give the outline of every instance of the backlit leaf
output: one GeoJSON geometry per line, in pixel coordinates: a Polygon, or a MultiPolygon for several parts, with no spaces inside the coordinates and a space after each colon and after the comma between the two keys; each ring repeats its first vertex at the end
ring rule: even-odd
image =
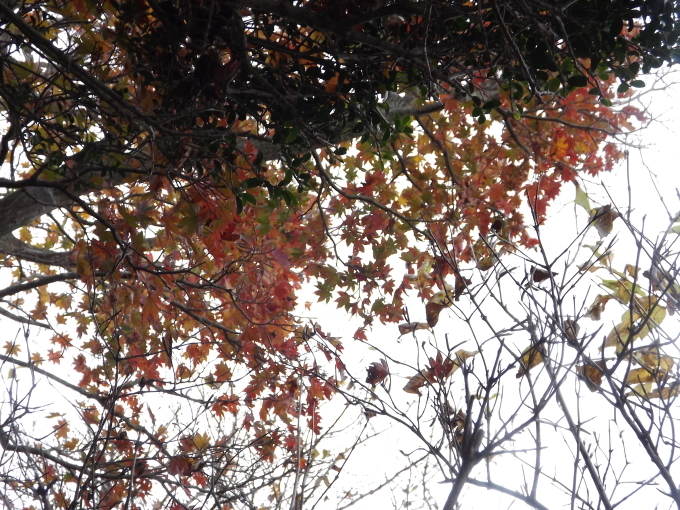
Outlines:
{"type": "Polygon", "coordinates": [[[381,359],[379,362],[375,362],[371,363],[367,369],[367,374],[366,383],[372,385],[376,385],[382,382],[389,374],[389,368],[387,363],[385,359],[381,359]]]}
{"type": "Polygon", "coordinates": [[[420,390],[426,383],[427,385],[427,380],[422,375],[418,374],[416,376],[410,377],[408,383],[404,386],[403,390],[407,393],[416,394],[421,395],[420,390]]]}
{"type": "Polygon", "coordinates": [[[617,211],[612,209],[611,205],[607,204],[607,205],[597,208],[591,210],[590,223],[594,225],[600,237],[601,238],[605,238],[612,232],[614,220],[619,216],[617,211]]]}
{"type": "Polygon", "coordinates": [[[517,378],[521,378],[533,368],[543,363],[543,356],[545,355],[545,351],[544,347],[545,341],[541,340],[538,344],[531,346],[524,350],[519,360],[520,367],[516,375],[517,378]]]}

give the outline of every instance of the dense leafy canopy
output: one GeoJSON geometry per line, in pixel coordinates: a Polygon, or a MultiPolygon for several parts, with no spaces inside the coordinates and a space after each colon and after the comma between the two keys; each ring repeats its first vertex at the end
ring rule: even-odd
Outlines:
{"type": "MultiPolygon", "coordinates": [[[[323,331],[332,326],[301,324],[294,316],[302,283],[313,280],[320,300],[331,300],[365,321],[402,321],[404,294],[412,288],[430,302],[427,321],[433,327],[440,309],[467,290],[459,263],[490,269],[502,254],[537,245],[528,226],[540,224],[565,183],[609,169],[620,156],[614,138],[631,128],[639,111],[615,104],[630,88],[643,86],[638,74],[676,60],[680,28],[676,1],[579,0],[558,6],[536,0],[476,2],[348,1],[49,1],[0,2],[0,109],[3,114],[0,247],[13,282],[1,291],[4,316],[51,333],[51,346],[7,342],[3,361],[32,370],[75,393],[72,402],[90,432],[82,436],[60,415],[49,442],[52,453],[19,444],[15,429],[3,423],[0,439],[5,450],[42,457],[30,484],[8,477],[18,498],[37,496],[60,508],[83,503],[105,508],[132,497],[144,499],[158,483],[170,493],[169,506],[196,496],[231,505],[301,468],[300,439],[304,427],[321,434],[320,402],[329,399],[344,369],[341,342],[323,331]],[[154,416],[154,397],[161,392],[167,401],[192,406],[171,426],[154,416]],[[60,375],[57,365],[73,366],[78,378],[60,375]],[[399,258],[406,264],[406,275],[391,268],[399,258]],[[175,492],[180,478],[188,496],[175,492]],[[132,494],[130,476],[139,480],[132,494]]],[[[377,385],[389,372],[386,362],[369,367],[368,382],[377,385]]]]}

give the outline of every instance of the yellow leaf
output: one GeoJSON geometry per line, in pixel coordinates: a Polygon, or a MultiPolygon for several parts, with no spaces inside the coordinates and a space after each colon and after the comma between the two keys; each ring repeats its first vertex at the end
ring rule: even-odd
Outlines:
{"type": "Polygon", "coordinates": [[[524,350],[519,360],[520,368],[517,373],[516,377],[519,378],[526,374],[533,368],[537,366],[543,362],[543,355],[545,354],[544,347],[544,339],[536,345],[533,345],[524,350]]]}
{"type": "Polygon", "coordinates": [[[203,450],[210,442],[210,439],[206,432],[203,434],[196,434],[194,438],[194,443],[199,450],[203,450]]]}
{"type": "Polygon", "coordinates": [[[462,360],[460,361],[464,361],[469,358],[479,353],[479,351],[468,351],[461,349],[457,351],[456,352],[456,358],[462,360]]]}
{"type": "Polygon", "coordinates": [[[654,375],[650,371],[645,368],[638,368],[629,371],[624,384],[628,385],[635,384],[641,384],[655,381],[654,375]]]}
{"type": "Polygon", "coordinates": [[[616,326],[609,334],[600,350],[609,347],[617,347],[617,352],[621,352],[630,339],[630,330],[631,324],[629,318],[616,326]]]}
{"type": "Polygon", "coordinates": [[[583,377],[587,386],[591,392],[596,392],[601,385],[603,373],[602,369],[603,367],[603,361],[595,362],[595,365],[585,364],[577,367],[577,373],[583,377]]]}
{"type": "Polygon", "coordinates": [[[583,208],[587,213],[591,213],[591,206],[587,195],[577,182],[575,182],[576,190],[575,204],[583,208]]]}
{"type": "Polygon", "coordinates": [[[640,351],[636,351],[633,355],[634,359],[643,367],[653,373],[663,372],[667,372],[671,370],[674,364],[674,360],[672,357],[665,355],[661,355],[657,347],[646,349],[640,351]]]}
{"type": "Polygon", "coordinates": [[[662,388],[658,388],[648,393],[647,396],[648,399],[656,398],[660,398],[666,400],[680,393],[680,382],[677,381],[673,383],[662,388]]]}
{"type": "Polygon", "coordinates": [[[649,398],[652,392],[653,382],[645,382],[647,383],[637,384],[632,387],[632,391],[626,394],[626,396],[632,396],[636,395],[645,398],[649,398]]]}

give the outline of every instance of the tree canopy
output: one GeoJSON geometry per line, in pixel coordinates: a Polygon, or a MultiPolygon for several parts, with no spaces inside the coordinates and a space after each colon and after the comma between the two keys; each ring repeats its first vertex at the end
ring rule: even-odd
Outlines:
{"type": "MultiPolygon", "coordinates": [[[[405,297],[410,291],[428,302],[426,322],[404,330],[435,327],[440,311],[469,291],[463,268],[491,269],[506,254],[540,246],[535,230],[566,183],[610,169],[624,155],[616,140],[645,118],[640,111],[619,101],[645,85],[641,75],[679,59],[680,5],[675,0],[475,1],[290,1],[258,0],[4,1],[0,1],[0,109],[2,113],[0,231],[6,286],[0,291],[2,316],[27,327],[25,339],[7,340],[1,360],[17,374],[28,373],[70,393],[71,415],[53,414],[53,432],[40,440],[24,431],[23,418],[37,412],[28,393],[14,392],[0,428],[0,445],[13,455],[2,475],[13,506],[111,508],[120,503],[141,506],[154,495],[175,509],[199,500],[221,508],[248,508],[266,489],[272,505],[291,505],[279,484],[307,467],[301,444],[306,429],[322,438],[326,426],[319,409],[347,376],[341,339],[332,336],[333,325],[304,323],[296,317],[301,286],[315,284],[317,296],[364,320],[353,338],[361,342],[374,322],[403,322],[405,297]]],[[[445,366],[411,380],[411,394],[463,362],[447,353],[431,363],[445,366]]],[[[369,386],[381,383],[390,370],[378,361],[369,370],[369,386]]],[[[550,266],[532,272],[533,283],[551,276],[550,266]]],[[[593,214],[593,222],[607,218],[605,209],[593,214]]]]}

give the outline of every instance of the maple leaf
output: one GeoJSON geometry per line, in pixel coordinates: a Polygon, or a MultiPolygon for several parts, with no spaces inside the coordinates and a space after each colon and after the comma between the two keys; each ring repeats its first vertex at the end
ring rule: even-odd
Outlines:
{"type": "Polygon", "coordinates": [[[192,467],[194,460],[189,457],[185,456],[173,456],[175,457],[170,457],[168,465],[167,470],[170,475],[189,476],[192,472],[192,467]]]}
{"type": "Polygon", "coordinates": [[[372,385],[376,385],[382,382],[389,374],[389,368],[387,363],[385,359],[381,359],[379,362],[375,362],[371,363],[367,369],[367,376],[366,383],[372,385]]]}
{"type": "Polygon", "coordinates": [[[9,341],[5,343],[3,347],[5,351],[5,354],[9,356],[14,356],[18,355],[21,351],[21,347],[17,344],[14,342],[9,341]]]}
{"type": "Polygon", "coordinates": [[[57,424],[52,427],[55,431],[55,436],[59,438],[66,439],[69,432],[69,428],[67,420],[63,419],[58,420],[57,424]]]}

